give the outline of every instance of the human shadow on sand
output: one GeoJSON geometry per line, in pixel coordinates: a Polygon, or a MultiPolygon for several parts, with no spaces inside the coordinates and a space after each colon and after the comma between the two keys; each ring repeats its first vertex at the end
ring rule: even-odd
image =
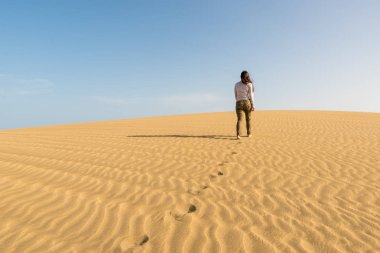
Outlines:
{"type": "Polygon", "coordinates": [[[179,135],[131,135],[127,137],[138,138],[204,138],[211,139],[228,140],[232,140],[236,139],[231,136],[223,135],[183,135],[177,134],[179,135]]]}

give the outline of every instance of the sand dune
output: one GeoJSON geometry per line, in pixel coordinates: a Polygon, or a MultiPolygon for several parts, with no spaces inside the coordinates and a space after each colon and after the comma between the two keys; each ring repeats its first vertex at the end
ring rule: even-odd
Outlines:
{"type": "Polygon", "coordinates": [[[217,113],[138,119],[0,131],[0,252],[204,252],[380,252],[380,114],[369,113],[300,111],[260,111],[254,113],[254,137],[234,141],[235,113],[217,113]]]}

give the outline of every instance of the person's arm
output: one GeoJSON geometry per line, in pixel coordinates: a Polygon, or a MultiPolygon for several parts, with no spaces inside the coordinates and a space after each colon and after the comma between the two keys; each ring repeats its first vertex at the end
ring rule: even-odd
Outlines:
{"type": "Polygon", "coordinates": [[[251,103],[251,110],[254,111],[255,109],[254,102],[253,87],[251,86],[253,86],[252,82],[249,86],[249,99],[251,103]]]}
{"type": "Polygon", "coordinates": [[[237,95],[236,84],[234,88],[235,100],[237,100],[237,95]]]}

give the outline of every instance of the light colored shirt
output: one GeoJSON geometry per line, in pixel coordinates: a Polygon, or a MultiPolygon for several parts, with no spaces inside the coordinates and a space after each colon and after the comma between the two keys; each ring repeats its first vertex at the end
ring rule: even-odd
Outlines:
{"type": "Polygon", "coordinates": [[[234,88],[235,93],[235,97],[236,101],[245,100],[250,100],[252,105],[254,105],[253,87],[252,83],[245,84],[240,81],[235,84],[235,90],[234,88]]]}

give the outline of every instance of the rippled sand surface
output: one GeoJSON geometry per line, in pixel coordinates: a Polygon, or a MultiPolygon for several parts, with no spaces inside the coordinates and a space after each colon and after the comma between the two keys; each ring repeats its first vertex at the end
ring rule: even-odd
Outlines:
{"type": "Polygon", "coordinates": [[[254,113],[253,138],[234,139],[235,113],[216,113],[137,119],[0,131],[0,252],[130,252],[260,252],[380,252],[380,114],[368,113],[305,111],[259,111],[254,113]]]}

